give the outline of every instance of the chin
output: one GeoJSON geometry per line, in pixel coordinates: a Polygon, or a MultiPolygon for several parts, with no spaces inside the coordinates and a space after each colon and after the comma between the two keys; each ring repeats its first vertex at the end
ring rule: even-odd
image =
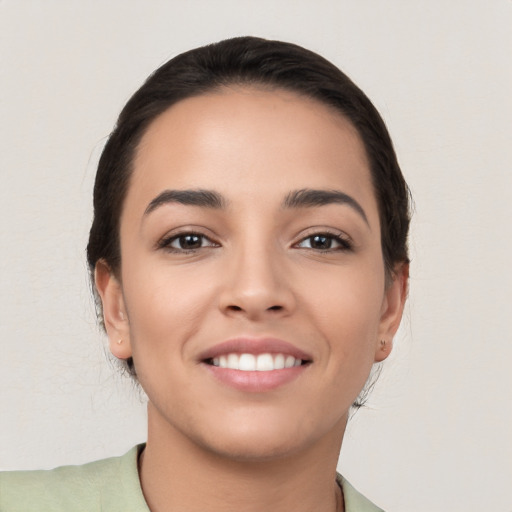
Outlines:
{"type": "Polygon", "coordinates": [[[284,437],[275,435],[271,437],[261,434],[252,436],[242,435],[238,437],[234,435],[224,442],[219,439],[204,442],[203,446],[212,453],[225,459],[240,462],[260,462],[276,460],[288,457],[300,451],[304,447],[304,443],[297,440],[291,440],[284,437]]]}
{"type": "MultiPolygon", "coordinates": [[[[203,448],[216,455],[230,460],[242,462],[260,462],[276,460],[291,457],[302,452],[306,452],[324,439],[329,429],[326,425],[317,425],[307,422],[286,421],[281,418],[267,419],[258,421],[252,421],[238,422],[227,425],[217,425],[198,441],[203,448]]],[[[343,425],[332,430],[332,434],[341,441],[345,424],[343,420],[343,425]]]]}
{"type": "Polygon", "coordinates": [[[306,453],[311,449],[325,442],[332,446],[340,446],[347,418],[342,410],[336,411],[331,410],[331,415],[326,415],[324,406],[320,408],[286,405],[281,402],[272,406],[263,403],[235,407],[231,404],[225,407],[219,406],[213,408],[204,403],[191,414],[183,414],[186,408],[169,405],[158,410],[150,401],[148,413],[151,437],[170,440],[173,445],[198,453],[209,454],[214,457],[234,461],[264,461],[277,460],[306,453]]]}

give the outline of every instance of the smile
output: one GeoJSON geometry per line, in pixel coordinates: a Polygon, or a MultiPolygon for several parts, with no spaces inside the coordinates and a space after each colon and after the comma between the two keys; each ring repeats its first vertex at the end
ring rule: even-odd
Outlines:
{"type": "Polygon", "coordinates": [[[249,353],[231,353],[211,359],[208,363],[220,368],[235,370],[246,371],[258,371],[262,372],[278,370],[300,366],[306,362],[301,359],[293,357],[295,356],[281,353],[274,354],[268,353],[264,353],[256,355],[249,353]]]}
{"type": "Polygon", "coordinates": [[[278,389],[286,385],[290,385],[307,373],[313,362],[313,356],[305,352],[287,341],[275,338],[259,338],[242,336],[230,339],[209,348],[198,355],[198,361],[205,370],[218,382],[233,389],[244,392],[255,393],[263,393],[278,389]]]}

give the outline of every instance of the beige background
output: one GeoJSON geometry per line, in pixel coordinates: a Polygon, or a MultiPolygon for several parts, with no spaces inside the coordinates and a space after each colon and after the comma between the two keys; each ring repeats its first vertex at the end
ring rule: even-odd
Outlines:
{"type": "Polygon", "coordinates": [[[84,251],[91,214],[91,190],[98,155],[122,105],[147,74],[168,58],[191,47],[230,36],[250,34],[296,42],[325,55],[348,73],[372,98],[388,124],[416,201],[411,247],[413,263],[409,306],[392,361],[388,362],[369,407],[351,421],[339,467],[358,488],[390,512],[512,511],[512,323],[512,170],[512,65],[512,2],[508,0],[384,0],[134,1],[4,0],[0,2],[0,174],[0,469],[38,468],[85,461],[122,453],[145,436],[144,404],[136,390],[107,363],[100,334],[96,328],[86,273],[84,251]]]}

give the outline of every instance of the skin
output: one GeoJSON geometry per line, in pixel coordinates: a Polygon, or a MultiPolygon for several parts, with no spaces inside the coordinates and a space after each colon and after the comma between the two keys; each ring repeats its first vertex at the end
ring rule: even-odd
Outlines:
{"type": "Polygon", "coordinates": [[[132,179],[121,216],[121,272],[116,277],[105,262],[97,263],[96,284],[103,301],[105,321],[113,354],[120,359],[133,356],[139,380],[148,396],[149,437],[140,470],[143,491],[152,511],[183,510],[335,510],[338,491],[333,478],[349,409],[362,388],[374,363],[387,357],[403,311],[407,285],[407,266],[397,266],[392,279],[387,281],[380,242],[379,216],[365,152],[358,134],[346,119],[322,104],[286,91],[232,88],[181,101],[152,122],[138,147],[132,179]],[[312,356],[301,375],[286,384],[264,392],[244,392],[214,378],[198,355],[215,345],[236,336],[280,338],[312,356]],[[164,191],[206,189],[222,195],[225,207],[215,208],[166,202],[145,213],[152,201],[164,191]],[[290,192],[303,189],[334,190],[349,195],[361,208],[339,203],[288,208],[282,206],[290,192]],[[197,248],[184,252],[174,235],[193,232],[204,236],[197,248]],[[327,237],[328,248],[320,249],[311,237],[319,233],[327,237]]]}

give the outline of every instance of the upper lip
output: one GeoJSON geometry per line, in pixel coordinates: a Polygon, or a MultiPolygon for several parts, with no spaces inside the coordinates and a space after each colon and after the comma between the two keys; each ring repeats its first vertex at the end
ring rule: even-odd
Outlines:
{"type": "Polygon", "coordinates": [[[237,337],[225,341],[207,349],[199,355],[199,359],[203,361],[232,353],[249,353],[255,355],[263,354],[265,353],[291,355],[297,359],[312,361],[312,356],[299,349],[290,343],[280,339],[267,337],[263,338],[243,337],[237,337]]]}

